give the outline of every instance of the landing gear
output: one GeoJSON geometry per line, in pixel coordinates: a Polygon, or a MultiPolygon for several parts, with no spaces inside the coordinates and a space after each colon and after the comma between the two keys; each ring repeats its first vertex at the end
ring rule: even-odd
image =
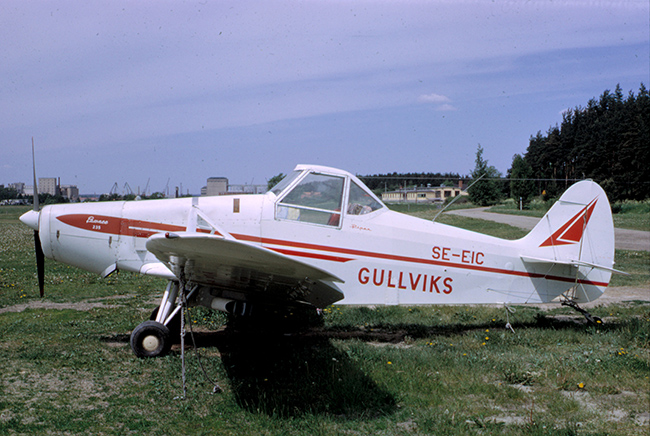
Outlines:
{"type": "Polygon", "coordinates": [[[178,340],[181,333],[181,317],[183,316],[179,299],[179,294],[180,286],[178,282],[170,281],[164,293],[159,307],[154,310],[149,321],[144,322],[135,328],[131,335],[130,343],[133,351],[136,356],[142,358],[163,356],[169,352],[173,343],[178,340]]]}
{"type": "Polygon", "coordinates": [[[171,347],[170,331],[166,326],[158,322],[149,320],[144,322],[136,327],[131,334],[130,343],[132,349],[136,356],[142,358],[163,356],[169,352],[171,347]]]}

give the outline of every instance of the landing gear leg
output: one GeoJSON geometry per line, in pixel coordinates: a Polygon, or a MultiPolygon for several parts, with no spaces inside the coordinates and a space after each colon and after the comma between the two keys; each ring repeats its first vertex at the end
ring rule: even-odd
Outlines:
{"type": "Polygon", "coordinates": [[[152,314],[152,319],[144,322],[136,327],[131,334],[130,343],[132,349],[135,355],[141,358],[163,356],[169,352],[174,338],[180,331],[180,325],[177,324],[179,320],[181,305],[176,302],[179,292],[179,282],[170,281],[164,293],[159,307],[152,314]]]}
{"type": "Polygon", "coordinates": [[[581,313],[585,318],[590,325],[602,325],[603,321],[599,317],[591,315],[588,311],[580,307],[574,300],[570,299],[566,299],[561,302],[561,305],[570,307],[581,313]]]}
{"type": "Polygon", "coordinates": [[[162,324],[167,325],[180,313],[181,305],[176,303],[179,293],[179,283],[175,281],[170,281],[164,293],[159,307],[154,320],[162,324]]]}
{"type": "Polygon", "coordinates": [[[180,333],[181,321],[182,314],[181,310],[181,306],[177,301],[179,293],[179,286],[177,282],[170,281],[163,295],[160,305],[153,310],[150,317],[150,320],[158,322],[167,326],[171,333],[171,337],[173,341],[178,341],[180,333]]]}

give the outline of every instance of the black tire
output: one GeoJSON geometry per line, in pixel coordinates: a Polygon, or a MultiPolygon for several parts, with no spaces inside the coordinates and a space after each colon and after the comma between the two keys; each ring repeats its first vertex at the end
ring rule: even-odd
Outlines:
{"type": "Polygon", "coordinates": [[[165,356],[171,349],[170,330],[164,325],[155,321],[145,321],[136,327],[133,331],[130,338],[130,345],[135,355],[140,358],[165,356]]]}

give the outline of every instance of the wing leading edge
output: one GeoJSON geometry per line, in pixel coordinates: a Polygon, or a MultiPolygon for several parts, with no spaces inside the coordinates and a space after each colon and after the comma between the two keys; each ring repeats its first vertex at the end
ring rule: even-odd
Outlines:
{"type": "Polygon", "coordinates": [[[287,256],[262,247],[245,242],[224,238],[220,236],[186,232],[170,234],[156,234],[147,239],[146,248],[152,253],[178,277],[184,274],[185,279],[191,282],[220,289],[235,295],[240,295],[245,299],[254,299],[284,301],[304,301],[321,308],[343,299],[343,292],[332,282],[344,282],[341,279],[326,271],[293,259],[287,256]]]}

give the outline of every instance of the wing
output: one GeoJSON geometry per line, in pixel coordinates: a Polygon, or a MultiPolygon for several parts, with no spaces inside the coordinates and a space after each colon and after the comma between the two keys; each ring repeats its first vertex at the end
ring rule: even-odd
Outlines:
{"type": "Polygon", "coordinates": [[[189,233],[156,234],[147,239],[146,248],[152,253],[178,277],[184,274],[185,279],[191,282],[208,286],[227,292],[232,299],[253,300],[276,303],[295,301],[303,301],[320,308],[325,307],[343,298],[343,293],[333,282],[343,282],[339,278],[324,270],[290,258],[284,255],[262,247],[245,242],[224,238],[219,235],[189,233]]]}

